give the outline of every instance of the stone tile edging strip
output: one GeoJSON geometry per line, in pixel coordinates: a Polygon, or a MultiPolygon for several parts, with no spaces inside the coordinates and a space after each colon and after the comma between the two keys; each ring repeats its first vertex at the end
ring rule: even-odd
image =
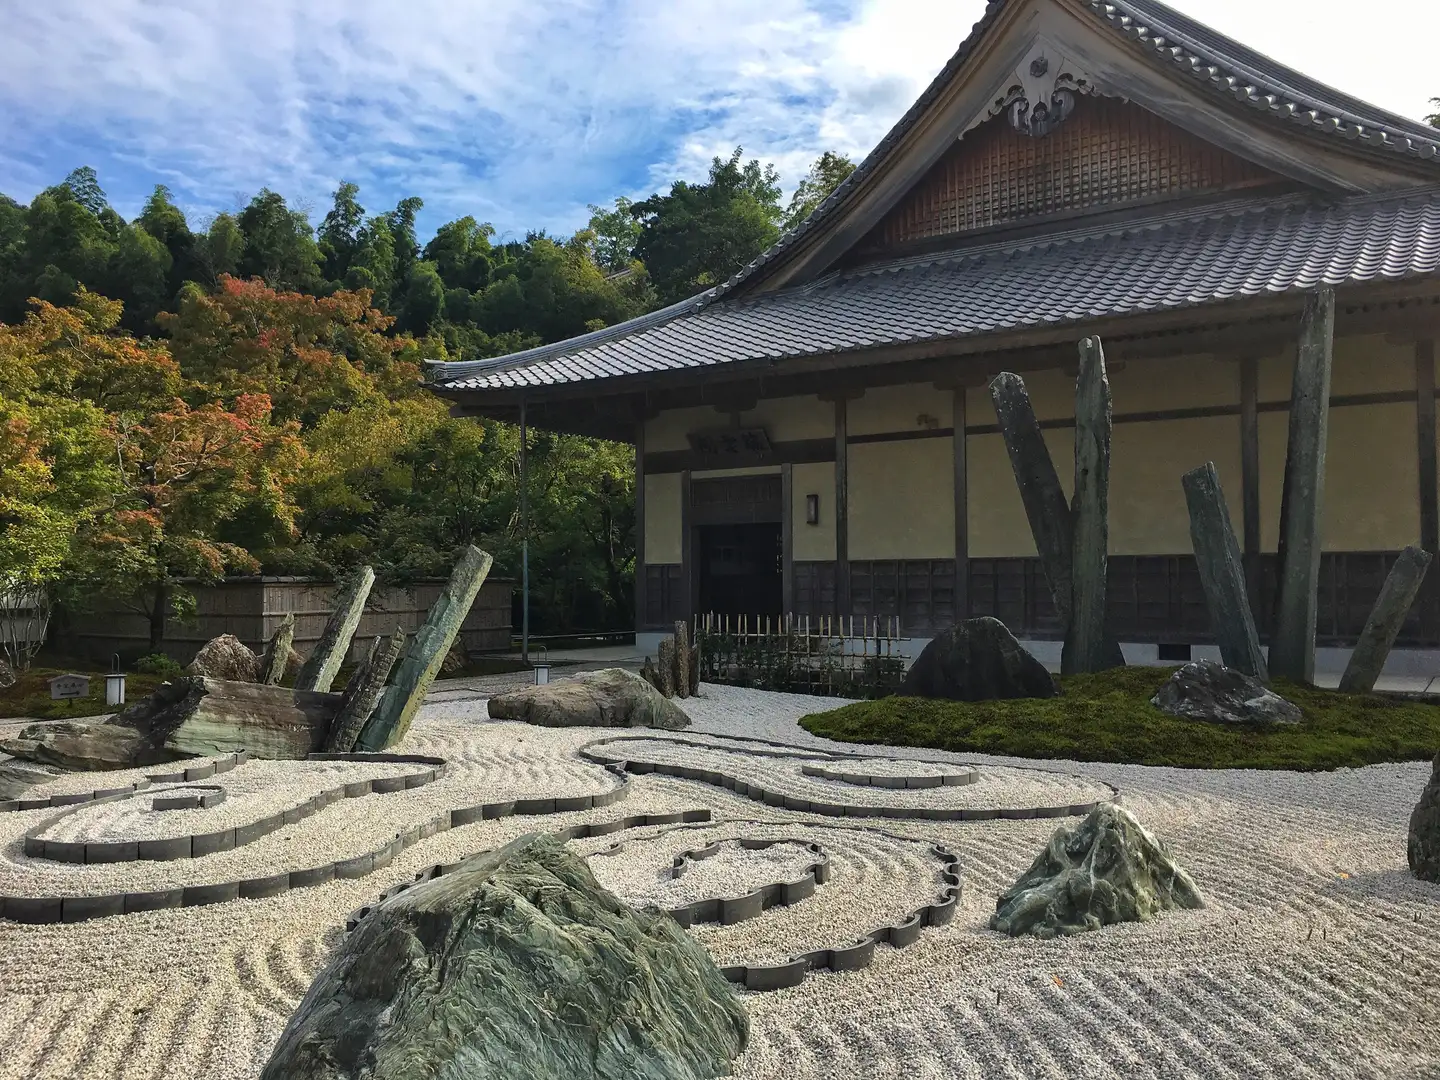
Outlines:
{"type": "Polygon", "coordinates": [[[24,798],[0,801],[0,812],[15,812],[66,806],[128,797],[159,784],[177,784],[203,780],[229,771],[251,759],[249,751],[243,750],[231,754],[221,755],[202,764],[172,772],[149,774],[144,778],[129,785],[113,788],[99,789],[77,794],[51,796],[46,798],[24,798]]]}
{"type": "Polygon", "coordinates": [[[980,777],[977,769],[967,768],[963,772],[925,775],[870,774],[832,770],[817,765],[802,765],[800,770],[802,775],[844,783],[852,785],[901,790],[906,789],[913,790],[949,786],[962,786],[977,782],[980,777]]]}
{"type": "MultiPolygon", "coordinates": [[[[764,850],[779,844],[794,843],[806,848],[816,859],[799,878],[792,881],[768,883],[749,893],[740,896],[702,899],[667,911],[681,926],[687,928],[698,923],[717,923],[729,925],[755,918],[771,907],[792,905],[813,896],[818,886],[827,882],[831,876],[830,856],[819,844],[792,838],[759,840],[742,836],[736,839],[744,850],[764,850]]],[[[684,852],[673,860],[671,871],[672,878],[679,878],[693,861],[710,857],[718,853],[725,841],[716,841],[705,847],[684,852]]]]}
{"type": "MultiPolygon", "coordinates": [[[[636,775],[652,773],[707,783],[777,808],[829,817],[872,817],[945,821],[1027,820],[1087,815],[1103,804],[1122,802],[1119,788],[1105,781],[1056,771],[1016,766],[1005,767],[1065,777],[1101,786],[1110,790],[1109,798],[1082,803],[1044,807],[998,808],[896,807],[808,800],[773,791],[718,770],[657,762],[636,761],[594,749],[620,742],[656,741],[711,750],[767,756],[791,756],[678,739],[652,735],[606,736],[582,745],[577,751],[582,758],[608,767],[617,766],[636,775]]],[[[804,756],[817,757],[816,751],[805,751],[804,756]]],[[[887,759],[902,762],[913,759],[887,759]]]]}
{"type": "MultiPolygon", "coordinates": [[[[686,824],[709,825],[711,812],[703,808],[665,813],[636,815],[603,822],[579,824],[550,833],[563,842],[575,839],[591,838],[642,827],[686,824]]],[[[455,871],[469,859],[493,849],[484,849],[448,863],[431,865],[417,872],[414,879],[399,884],[381,893],[375,903],[358,908],[347,917],[346,932],[352,932],[377,905],[414,886],[455,871]]]]}
{"type": "Polygon", "coordinates": [[[157,812],[175,810],[214,808],[225,801],[226,794],[223,788],[201,785],[199,787],[189,786],[164,790],[177,793],[163,796],[158,794],[152,799],[151,810],[157,812]]]}
{"type": "MultiPolygon", "coordinates": [[[[241,848],[277,830],[305,819],[339,800],[416,788],[432,783],[443,775],[447,766],[443,759],[419,755],[352,754],[347,756],[311,755],[306,760],[330,760],[360,763],[421,765],[430,767],[411,774],[348,782],[320,792],[303,802],[247,824],[217,831],[144,840],[102,841],[59,841],[43,839],[40,835],[65,818],[98,803],[119,801],[134,797],[141,790],[95,797],[68,807],[24,833],[24,854],[28,857],[62,862],[92,864],[143,861],[176,861],[241,848]]],[[[210,796],[177,795],[162,801],[185,804],[210,796]]],[[[151,775],[151,784],[169,782],[151,775]]],[[[184,805],[162,807],[156,809],[181,809],[184,805]]],[[[172,793],[188,790],[165,788],[172,793]]]]}
{"type": "MultiPolygon", "coordinates": [[[[38,924],[67,923],[153,910],[210,905],[240,899],[262,899],[340,879],[359,879],[390,865],[394,857],[418,841],[450,829],[480,821],[516,816],[573,812],[609,806],[628,797],[632,782],[624,770],[609,765],[603,767],[617,780],[616,786],[601,794],[512,800],[451,809],[421,824],[410,826],[388,843],[367,854],[265,877],[142,892],[129,892],[92,896],[0,897],[0,918],[19,923],[38,924]]],[[[444,770],[444,759],[382,753],[312,754],[308,759],[396,763],[423,761],[444,770]]],[[[672,815],[645,815],[656,823],[708,820],[708,809],[672,815]],[[685,815],[704,814],[703,818],[685,815]]]]}

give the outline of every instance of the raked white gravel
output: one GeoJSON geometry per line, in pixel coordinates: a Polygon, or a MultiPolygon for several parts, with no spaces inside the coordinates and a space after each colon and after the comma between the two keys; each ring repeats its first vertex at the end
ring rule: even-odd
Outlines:
{"type": "MultiPolygon", "coordinates": [[[[695,936],[723,962],[781,957],[866,929],[928,899],[938,866],[928,845],[942,841],[961,855],[966,891],[954,924],[927,931],[908,949],[878,948],[871,968],[846,975],[815,974],[794,990],[747,996],[753,1032],[735,1074],[748,1080],[1006,1078],[1414,1078],[1440,1076],[1440,888],[1413,880],[1405,868],[1405,823],[1429,769],[1423,762],[1312,774],[1236,771],[1211,772],[991,758],[832,745],[831,749],[902,758],[976,763],[997,779],[1032,764],[1119,785],[1129,808],[1170,847],[1206,893],[1210,907],[1060,941],[1010,940],[986,929],[996,895],[1029,866],[1056,822],[865,822],[909,839],[895,842],[851,826],[762,806],[706,784],[650,775],[636,777],[630,799],[598,812],[480,822],[419,843],[378,874],[273,898],[43,928],[0,923],[0,1078],[246,1079],[256,1077],[287,1018],[340,936],[345,914],[425,865],[494,846],[524,832],[648,811],[707,807],[722,821],[695,831],[642,830],[575,846],[590,851],[626,838],[626,855],[591,860],[618,890],[637,899],[665,893],[659,874],[678,850],[757,831],[819,842],[830,852],[837,874],[808,901],[732,927],[696,927],[695,936]]],[[[301,825],[234,852],[145,868],[146,881],[189,883],[338,856],[444,808],[508,797],[605,791],[614,780],[574,751],[602,733],[487,722],[483,701],[449,694],[423,711],[403,749],[449,758],[455,770],[432,787],[338,803],[301,825]]],[[[834,701],[708,687],[685,705],[698,730],[825,747],[794,721],[834,701]]],[[[56,879],[102,892],[136,868],[41,866],[20,852],[18,836],[45,812],[5,815],[0,886],[41,892],[56,879]]],[[[777,868],[734,852],[722,866],[740,892],[777,868]]],[[[274,793],[280,800],[302,789],[299,770],[274,793]]]]}

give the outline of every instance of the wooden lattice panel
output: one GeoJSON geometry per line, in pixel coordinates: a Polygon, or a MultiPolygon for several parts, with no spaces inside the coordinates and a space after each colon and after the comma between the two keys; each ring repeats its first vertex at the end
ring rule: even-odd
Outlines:
{"type": "Polygon", "coordinates": [[[1230,152],[1203,141],[1134,104],[1107,98],[1079,97],[1072,115],[1046,137],[1032,137],[1013,131],[1003,115],[984,122],[958,142],[867,237],[860,249],[867,253],[885,252],[913,242],[1049,214],[1113,206],[1143,199],[1217,191],[1275,181],[1276,175],[1230,152]]]}

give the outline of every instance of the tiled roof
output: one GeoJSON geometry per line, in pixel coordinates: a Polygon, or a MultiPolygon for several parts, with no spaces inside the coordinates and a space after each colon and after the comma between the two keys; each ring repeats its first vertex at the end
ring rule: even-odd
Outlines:
{"type": "Polygon", "coordinates": [[[1184,214],[1166,213],[1118,227],[1084,229],[899,261],[829,275],[811,284],[750,299],[712,300],[711,293],[597,333],[495,360],[436,365],[434,383],[455,391],[543,386],[744,361],[810,356],[906,343],[953,339],[1010,329],[1064,325],[1104,317],[1170,310],[1263,294],[1440,273],[1440,191],[1439,187],[1401,196],[1365,196],[1325,204],[1293,198],[1230,203],[1184,214]]]}

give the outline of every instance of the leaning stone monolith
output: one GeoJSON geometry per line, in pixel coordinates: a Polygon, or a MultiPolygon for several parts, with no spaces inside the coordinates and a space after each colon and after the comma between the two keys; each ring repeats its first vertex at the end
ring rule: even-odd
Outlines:
{"type": "Polygon", "coordinates": [[[703,1080],[729,1074],[748,1037],[748,1020],[739,997],[703,948],[666,914],[636,911],[599,886],[584,860],[553,837],[532,834],[468,860],[444,875],[410,886],[372,909],[338,948],[291,1017],[260,1080],[411,1080],[450,1077],[472,1080],[703,1080]]]}
{"type": "Polygon", "coordinates": [[[1248,597],[1243,560],[1230,520],[1217,472],[1212,461],[1182,476],[1189,515],[1192,544],[1210,617],[1210,623],[1226,667],[1263,681],[1269,678],[1248,597]]]}
{"type": "Polygon", "coordinates": [[[329,691],[348,653],[352,640],[362,618],[367,601],[375,580],[375,575],[371,566],[363,566],[343,587],[334,600],[334,607],[317,642],[297,677],[295,687],[300,690],[329,691]]]}
{"type": "Polygon", "coordinates": [[[357,749],[372,752],[386,749],[404,736],[440,668],[489,572],[493,559],[488,553],[470,545],[457,564],[444,590],[429,611],[425,622],[415,634],[405,655],[358,740],[357,749]]]}
{"type": "Polygon", "coordinates": [[[1046,939],[1093,930],[1118,922],[1145,921],[1163,909],[1204,907],[1204,901],[1192,878],[1172,860],[1169,851],[1124,808],[1109,803],[1094,810],[1081,824],[1057,828],[1044,851],[1020,880],[998,898],[990,928],[1013,936],[1027,934],[1046,939]]]}
{"type": "Polygon", "coordinates": [[[272,635],[259,661],[259,683],[275,686],[280,686],[290,659],[295,629],[295,618],[293,613],[288,613],[272,635]]]}
{"type": "Polygon", "coordinates": [[[1404,549],[1391,569],[1365,624],[1339,683],[1341,692],[1367,692],[1373,690],[1391,649],[1416,598],[1433,556],[1414,544],[1404,549]]]}
{"type": "Polygon", "coordinates": [[[1409,866],[1413,874],[1422,880],[1440,883],[1440,754],[1436,755],[1432,765],[1432,773],[1410,818],[1408,831],[1407,854],[1409,866]]]}
{"type": "Polygon", "coordinates": [[[406,637],[404,631],[398,628],[387,639],[375,638],[366,659],[354,673],[342,694],[339,709],[327,735],[324,750],[334,753],[348,753],[353,751],[360,734],[376,707],[390,673],[402,652],[406,637]]]}

